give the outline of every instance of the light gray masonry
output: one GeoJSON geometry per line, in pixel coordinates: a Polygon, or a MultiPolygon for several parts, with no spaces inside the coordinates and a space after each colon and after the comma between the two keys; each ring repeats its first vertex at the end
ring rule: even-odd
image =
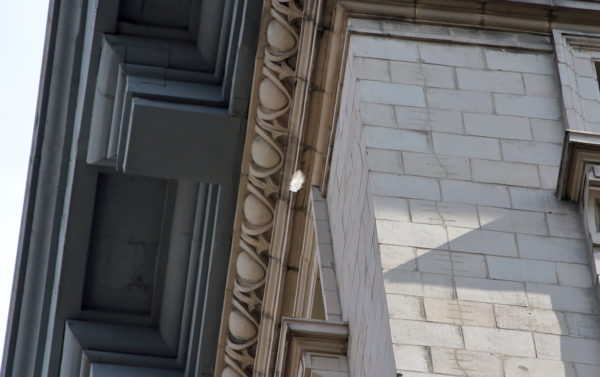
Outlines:
{"type": "MultiPolygon", "coordinates": [[[[350,359],[356,376],[392,376],[393,369],[407,377],[473,376],[478,377],[571,377],[600,375],[600,308],[588,266],[588,252],[576,205],[557,200],[554,195],[564,132],[556,64],[552,53],[480,46],[359,35],[352,37],[333,155],[327,199],[343,319],[350,321],[350,359]]],[[[596,101],[600,96],[592,67],[578,62],[592,72],[584,97],[596,101]]],[[[580,82],[585,73],[581,67],[580,82]]]]}

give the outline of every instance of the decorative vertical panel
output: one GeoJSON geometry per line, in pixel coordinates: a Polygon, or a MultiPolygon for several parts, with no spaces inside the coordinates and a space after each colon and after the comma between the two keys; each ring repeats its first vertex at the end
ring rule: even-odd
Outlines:
{"type": "Polygon", "coordinates": [[[254,366],[263,295],[267,272],[276,201],[280,188],[289,115],[292,99],[299,34],[299,22],[302,17],[302,11],[296,2],[291,0],[272,0],[269,19],[266,30],[266,43],[263,65],[253,94],[257,108],[253,128],[253,140],[249,141],[250,149],[249,173],[243,205],[242,217],[238,252],[232,255],[237,255],[231,310],[229,314],[225,355],[225,365],[221,376],[233,377],[250,376],[254,366]]]}

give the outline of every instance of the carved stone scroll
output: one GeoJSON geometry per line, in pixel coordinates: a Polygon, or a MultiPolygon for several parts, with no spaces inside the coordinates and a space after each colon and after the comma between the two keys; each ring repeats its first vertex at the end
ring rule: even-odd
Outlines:
{"type": "Polygon", "coordinates": [[[302,17],[302,11],[293,0],[272,0],[270,6],[270,17],[266,29],[266,42],[263,64],[257,77],[253,98],[256,108],[256,116],[251,123],[253,139],[247,140],[246,145],[250,145],[250,155],[247,181],[242,206],[239,248],[232,253],[232,258],[236,258],[231,309],[223,326],[228,326],[225,344],[224,366],[220,376],[227,377],[251,376],[254,366],[263,295],[267,272],[271,240],[277,197],[280,191],[282,168],[284,164],[284,153],[287,136],[288,118],[291,106],[299,35],[299,23],[302,17]]]}

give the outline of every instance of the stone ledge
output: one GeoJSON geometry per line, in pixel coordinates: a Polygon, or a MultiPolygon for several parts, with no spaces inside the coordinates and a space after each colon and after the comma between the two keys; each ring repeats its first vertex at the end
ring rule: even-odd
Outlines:
{"type": "Polygon", "coordinates": [[[295,318],[283,318],[282,321],[278,352],[274,376],[278,377],[313,376],[317,375],[341,377],[350,375],[346,356],[349,331],[347,323],[295,318]]]}
{"type": "Polygon", "coordinates": [[[557,196],[564,200],[579,201],[582,194],[582,188],[585,182],[585,174],[586,166],[592,164],[600,164],[600,134],[582,131],[566,130],[557,188],[557,196]]]}

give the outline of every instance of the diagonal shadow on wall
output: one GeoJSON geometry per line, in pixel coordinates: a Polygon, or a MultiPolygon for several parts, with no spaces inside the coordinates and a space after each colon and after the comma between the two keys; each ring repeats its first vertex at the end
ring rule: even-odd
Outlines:
{"type": "MultiPolygon", "coordinates": [[[[437,357],[446,360],[446,369],[434,372],[451,375],[481,377],[498,375],[492,370],[482,371],[481,360],[473,359],[473,353],[464,348],[491,355],[504,366],[504,377],[537,376],[575,377],[575,362],[579,372],[591,376],[600,370],[600,321],[600,306],[588,264],[567,264],[578,260],[570,254],[575,251],[566,249],[562,255],[554,253],[543,259],[525,259],[527,244],[519,243],[519,249],[507,250],[500,246],[479,252],[473,242],[483,227],[489,229],[506,219],[499,218],[476,229],[464,229],[464,233],[434,247],[425,248],[380,244],[380,252],[388,254],[396,252],[405,254],[400,263],[397,254],[394,262],[385,266],[383,275],[392,329],[392,333],[420,337],[413,333],[422,327],[416,321],[440,324],[440,331],[456,328],[467,344],[437,345],[445,348],[446,355],[437,353],[437,357]],[[403,300],[407,296],[416,297],[419,307],[412,307],[403,300]],[[563,267],[559,275],[557,263],[563,267]],[[499,349],[503,353],[496,357],[499,349]],[[415,325],[414,329],[405,328],[415,325]]],[[[435,341],[423,339],[420,345],[435,347],[435,341]]],[[[401,335],[393,343],[412,344],[410,339],[401,339],[401,335]]]]}

